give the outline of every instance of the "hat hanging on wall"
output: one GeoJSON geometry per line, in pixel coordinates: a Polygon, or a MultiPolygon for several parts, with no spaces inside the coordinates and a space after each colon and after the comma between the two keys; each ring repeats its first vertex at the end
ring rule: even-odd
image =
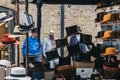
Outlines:
{"type": "Polygon", "coordinates": [[[101,55],[105,56],[110,55],[115,55],[116,53],[116,48],[112,47],[107,47],[104,54],[101,55]]]}
{"type": "Polygon", "coordinates": [[[99,22],[103,20],[103,16],[108,13],[104,12],[101,12],[97,14],[97,19],[96,17],[95,22],[99,22]]]}
{"type": "Polygon", "coordinates": [[[67,46],[68,54],[70,56],[75,55],[73,54],[78,54],[82,52],[80,48],[80,47],[79,43],[76,44],[67,46]]]}
{"type": "Polygon", "coordinates": [[[68,44],[68,42],[67,38],[62,38],[64,39],[58,39],[56,40],[56,44],[57,48],[65,46],[69,45],[68,44]]]}
{"type": "Polygon", "coordinates": [[[78,31],[83,31],[80,29],[81,28],[76,25],[73,26],[67,27],[66,26],[66,30],[67,36],[70,36],[74,34],[78,33],[78,31]]]}
{"type": "Polygon", "coordinates": [[[105,31],[103,37],[101,38],[106,39],[111,37],[112,30],[107,30],[109,31],[105,31]]]}
{"type": "Polygon", "coordinates": [[[71,57],[59,57],[59,66],[66,65],[71,65],[71,57]]]}
{"type": "Polygon", "coordinates": [[[24,32],[25,31],[31,31],[34,26],[34,23],[32,15],[29,14],[25,12],[23,13],[21,13],[20,16],[20,23],[19,30],[24,32]]]}
{"type": "Polygon", "coordinates": [[[54,50],[51,50],[45,53],[48,61],[53,60],[59,57],[59,55],[57,49],[52,49],[54,50]]]}
{"type": "Polygon", "coordinates": [[[104,36],[104,32],[106,31],[100,31],[96,34],[98,35],[94,37],[96,38],[102,38],[104,36]]]}
{"type": "Polygon", "coordinates": [[[110,21],[111,17],[111,14],[106,14],[103,16],[103,20],[99,22],[104,23],[110,21]]]}

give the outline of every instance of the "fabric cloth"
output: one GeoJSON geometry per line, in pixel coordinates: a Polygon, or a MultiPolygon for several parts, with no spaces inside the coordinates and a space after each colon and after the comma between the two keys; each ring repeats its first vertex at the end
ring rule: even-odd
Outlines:
{"type": "MultiPolygon", "coordinates": [[[[49,51],[55,48],[55,42],[53,45],[53,41],[51,41],[49,37],[48,37],[44,39],[43,46],[43,55],[46,59],[47,58],[45,53],[48,51],[49,51]]],[[[59,59],[57,59],[53,60],[49,61],[49,62],[52,67],[50,68],[54,68],[54,63],[59,64],[59,59]],[[53,67],[52,65],[53,63],[53,67]]],[[[60,52],[60,48],[57,49],[59,56],[61,56],[60,52]]],[[[54,38],[55,40],[57,39],[55,38],[54,38]]]]}
{"type": "MultiPolygon", "coordinates": [[[[42,52],[42,46],[41,41],[39,46],[38,42],[38,39],[36,38],[29,37],[28,40],[28,44],[29,42],[28,47],[28,55],[31,56],[35,56],[35,61],[39,61],[40,59],[40,55],[42,52]]],[[[22,48],[23,57],[24,56],[26,55],[26,39],[25,38],[22,48]]]]}

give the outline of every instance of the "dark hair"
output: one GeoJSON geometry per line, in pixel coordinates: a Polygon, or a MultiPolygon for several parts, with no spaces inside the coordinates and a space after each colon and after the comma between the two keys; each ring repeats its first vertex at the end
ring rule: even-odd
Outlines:
{"type": "Polygon", "coordinates": [[[35,29],[32,29],[31,33],[37,33],[37,28],[33,28],[35,29]]]}

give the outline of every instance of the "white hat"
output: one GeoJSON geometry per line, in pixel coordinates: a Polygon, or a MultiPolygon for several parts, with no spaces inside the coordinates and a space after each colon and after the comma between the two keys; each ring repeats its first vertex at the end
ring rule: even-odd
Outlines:
{"type": "Polygon", "coordinates": [[[0,13],[0,22],[5,22],[9,21],[13,19],[13,17],[8,17],[6,13],[0,13]]]}
{"type": "Polygon", "coordinates": [[[55,31],[51,30],[50,29],[49,34],[54,35],[55,33],[55,31]]]}
{"type": "Polygon", "coordinates": [[[26,76],[26,69],[22,67],[13,67],[15,68],[11,68],[10,76],[5,77],[5,79],[11,79],[24,80],[31,80],[31,77],[26,76]]]}
{"type": "Polygon", "coordinates": [[[11,62],[7,60],[0,60],[0,66],[8,67],[11,66],[11,62]]]}

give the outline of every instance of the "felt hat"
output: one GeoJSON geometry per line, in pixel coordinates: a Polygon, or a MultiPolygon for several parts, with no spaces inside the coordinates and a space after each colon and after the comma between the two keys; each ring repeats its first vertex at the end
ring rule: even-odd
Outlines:
{"type": "Polygon", "coordinates": [[[56,40],[56,44],[57,48],[60,47],[67,46],[68,45],[68,41],[67,38],[62,38],[64,39],[58,39],[56,40]]]}
{"type": "Polygon", "coordinates": [[[9,79],[22,80],[31,80],[31,77],[26,76],[26,69],[22,67],[13,67],[12,69],[11,67],[10,76],[5,77],[5,79],[9,80],[9,79]]]}
{"type": "Polygon", "coordinates": [[[116,48],[112,47],[108,47],[108,49],[107,47],[104,54],[102,54],[103,56],[112,55],[116,54],[116,48]]]}
{"type": "Polygon", "coordinates": [[[112,37],[111,36],[112,30],[108,30],[110,31],[105,31],[103,37],[102,36],[103,39],[108,38],[112,37]]]}
{"type": "Polygon", "coordinates": [[[98,35],[94,37],[96,38],[102,38],[104,36],[104,32],[106,31],[100,31],[96,34],[98,35]]]}

